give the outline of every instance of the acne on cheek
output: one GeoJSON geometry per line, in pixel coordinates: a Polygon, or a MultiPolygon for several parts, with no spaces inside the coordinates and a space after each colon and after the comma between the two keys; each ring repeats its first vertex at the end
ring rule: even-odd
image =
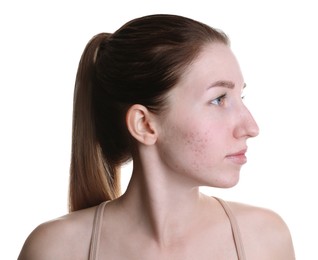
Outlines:
{"type": "Polygon", "coordinates": [[[206,156],[206,155],[205,151],[208,144],[208,139],[207,134],[203,135],[206,137],[201,137],[201,133],[191,132],[190,133],[186,133],[184,136],[185,143],[186,145],[190,150],[195,157],[199,157],[202,158],[206,156]]]}
{"type": "Polygon", "coordinates": [[[184,142],[185,146],[184,147],[185,151],[183,151],[186,156],[185,160],[187,163],[192,169],[194,174],[200,174],[203,161],[207,161],[207,155],[206,151],[208,144],[208,140],[206,135],[202,136],[202,133],[199,133],[192,131],[191,132],[185,133],[183,137],[184,137],[184,142]]]}

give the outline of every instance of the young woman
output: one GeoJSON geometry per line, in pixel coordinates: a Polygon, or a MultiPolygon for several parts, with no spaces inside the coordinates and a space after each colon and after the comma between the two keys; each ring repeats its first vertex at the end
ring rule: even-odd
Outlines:
{"type": "Polygon", "coordinates": [[[74,99],[73,134],[70,186],[70,214],[38,226],[27,239],[19,256],[19,260],[74,259],[139,259],[183,259],[217,260],[248,259],[286,260],[294,259],[293,246],[288,228],[277,214],[269,210],[233,202],[225,202],[220,199],[199,193],[199,186],[227,188],[237,184],[242,165],[246,163],[247,139],[258,135],[258,127],[242,100],[242,93],[245,83],[237,61],[230,48],[227,36],[220,31],[194,20],[174,15],[151,15],[132,20],[112,34],[102,33],[93,37],[86,47],[80,61],[76,79],[74,99]],[[132,177],[125,194],[120,194],[119,172],[121,165],[133,159],[132,177]]]}

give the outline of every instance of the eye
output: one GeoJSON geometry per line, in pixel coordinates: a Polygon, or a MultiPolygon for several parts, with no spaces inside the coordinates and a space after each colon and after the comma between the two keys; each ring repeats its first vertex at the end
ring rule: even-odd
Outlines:
{"type": "Polygon", "coordinates": [[[212,100],[210,103],[217,106],[221,106],[224,105],[225,100],[226,96],[226,94],[224,94],[212,100]]]}

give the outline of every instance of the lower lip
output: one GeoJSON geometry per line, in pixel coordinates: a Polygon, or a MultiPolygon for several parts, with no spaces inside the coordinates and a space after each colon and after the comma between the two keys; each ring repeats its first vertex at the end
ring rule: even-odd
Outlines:
{"type": "Polygon", "coordinates": [[[247,162],[247,158],[246,158],[245,154],[240,154],[236,155],[232,155],[225,157],[234,163],[237,164],[242,165],[246,163],[247,162]]]}

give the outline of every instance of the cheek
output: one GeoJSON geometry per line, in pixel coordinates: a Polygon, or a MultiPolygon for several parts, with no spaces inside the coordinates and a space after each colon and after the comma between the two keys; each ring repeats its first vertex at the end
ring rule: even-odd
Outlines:
{"type": "Polygon", "coordinates": [[[220,161],[220,151],[224,145],[224,141],[221,135],[225,131],[218,132],[219,128],[211,123],[207,125],[206,120],[194,121],[193,117],[182,120],[179,116],[179,121],[170,122],[169,127],[165,127],[159,142],[161,158],[165,161],[169,168],[186,173],[194,172],[198,173],[207,169],[212,170],[220,161]]]}
{"type": "Polygon", "coordinates": [[[206,155],[206,150],[208,146],[209,148],[209,142],[211,141],[210,136],[211,135],[207,132],[203,133],[192,131],[188,133],[185,133],[182,139],[183,139],[185,144],[186,144],[185,150],[190,152],[194,157],[201,157],[206,155]]]}
{"type": "Polygon", "coordinates": [[[207,146],[208,138],[207,136],[203,137],[189,125],[185,127],[178,125],[174,125],[165,131],[164,135],[162,135],[158,143],[159,147],[160,153],[165,163],[170,167],[178,171],[186,171],[191,167],[196,167],[200,164],[198,158],[205,156],[205,151],[207,146]]]}
{"type": "Polygon", "coordinates": [[[193,129],[193,127],[189,127],[191,130],[180,132],[180,135],[177,141],[179,147],[179,151],[182,155],[185,163],[189,166],[193,168],[198,169],[201,167],[211,166],[211,164],[214,164],[217,159],[217,154],[218,146],[214,135],[215,133],[211,130],[201,130],[207,128],[201,128],[193,129]]]}

